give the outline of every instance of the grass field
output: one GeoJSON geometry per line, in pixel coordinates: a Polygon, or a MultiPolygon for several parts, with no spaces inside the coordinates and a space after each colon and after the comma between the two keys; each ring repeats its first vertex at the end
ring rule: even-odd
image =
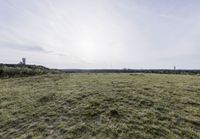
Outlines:
{"type": "Polygon", "coordinates": [[[183,139],[196,139],[200,138],[200,76],[196,75],[170,75],[148,74],[85,74],[68,74],[44,75],[32,77],[28,77],[4,79],[0,79],[0,138],[4,139],[17,138],[30,138],[41,139],[45,138],[54,139],[70,138],[75,139],[79,138],[86,139],[102,139],[106,138],[111,139],[131,139],[138,138],[183,139]]]}

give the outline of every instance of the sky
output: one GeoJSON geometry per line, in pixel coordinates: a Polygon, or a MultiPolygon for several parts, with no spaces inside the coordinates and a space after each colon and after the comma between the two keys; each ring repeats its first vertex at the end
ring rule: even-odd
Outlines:
{"type": "Polygon", "coordinates": [[[0,63],[19,63],[22,57],[26,58],[28,64],[43,65],[50,68],[81,68],[85,69],[90,68],[112,68],[157,69],[164,68],[171,69],[175,66],[179,69],[200,69],[200,0],[0,0],[0,63]]]}

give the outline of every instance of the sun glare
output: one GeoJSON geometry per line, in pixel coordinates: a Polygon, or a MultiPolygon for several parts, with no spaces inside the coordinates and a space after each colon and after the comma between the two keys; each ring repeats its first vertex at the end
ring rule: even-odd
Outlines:
{"type": "Polygon", "coordinates": [[[81,53],[82,57],[86,58],[88,60],[94,56],[95,50],[97,45],[96,44],[95,39],[92,34],[88,34],[90,35],[83,36],[80,42],[81,53]]]}

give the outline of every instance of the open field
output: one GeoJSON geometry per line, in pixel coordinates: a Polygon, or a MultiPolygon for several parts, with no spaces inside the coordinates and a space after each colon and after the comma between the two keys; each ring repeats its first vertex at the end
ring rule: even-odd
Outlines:
{"type": "Polygon", "coordinates": [[[157,138],[180,139],[186,138],[200,139],[200,76],[196,75],[187,75],[143,74],[90,74],[84,73],[80,74],[76,74],[66,74],[44,75],[32,77],[28,77],[4,79],[0,79],[0,138],[6,139],[13,138],[34,138],[38,139],[47,138],[51,139],[58,138],[71,138],[75,139],[79,138],[86,139],[92,138],[97,139],[107,138],[112,139],[157,138]]]}

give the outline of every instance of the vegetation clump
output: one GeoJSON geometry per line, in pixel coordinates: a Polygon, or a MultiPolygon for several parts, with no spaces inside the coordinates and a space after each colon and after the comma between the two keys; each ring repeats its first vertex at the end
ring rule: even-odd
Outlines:
{"type": "Polygon", "coordinates": [[[31,65],[11,64],[0,64],[0,78],[4,78],[17,77],[22,77],[29,76],[40,75],[50,73],[60,73],[61,71],[49,69],[45,67],[41,66],[31,65]]]}

